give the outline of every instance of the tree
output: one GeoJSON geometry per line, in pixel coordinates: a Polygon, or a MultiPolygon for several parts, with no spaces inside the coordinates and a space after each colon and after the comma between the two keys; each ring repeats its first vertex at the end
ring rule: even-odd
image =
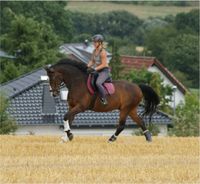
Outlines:
{"type": "Polygon", "coordinates": [[[134,35],[134,34],[143,21],[141,20],[136,16],[132,15],[132,14],[125,11],[114,11],[103,14],[92,14],[92,17],[91,14],[76,12],[75,13],[71,12],[70,15],[72,24],[74,28],[74,33],[77,35],[85,33],[92,35],[99,33],[103,34],[106,37],[112,36],[113,37],[117,37],[123,39],[128,37],[134,35]]]}
{"type": "Polygon", "coordinates": [[[112,44],[112,60],[111,58],[110,63],[111,69],[112,79],[117,80],[121,78],[122,76],[121,77],[121,72],[123,68],[123,65],[122,67],[120,56],[118,52],[118,47],[116,43],[114,41],[112,44]]]}
{"type": "Polygon", "coordinates": [[[12,61],[9,61],[5,66],[4,70],[2,71],[1,72],[0,77],[1,75],[0,82],[2,83],[15,78],[18,76],[19,76],[19,71],[18,69],[12,61]]]}
{"type": "MultiPolygon", "coordinates": [[[[22,74],[23,72],[27,72],[33,69],[33,68],[37,68],[53,62],[57,61],[58,57],[58,46],[60,42],[58,38],[53,31],[51,27],[44,22],[40,23],[31,18],[26,18],[20,14],[19,16],[15,15],[15,19],[11,23],[11,27],[9,33],[5,34],[0,37],[1,41],[1,47],[11,55],[16,55],[17,57],[15,60],[15,68],[17,68],[19,72],[14,74],[22,74]],[[26,70],[24,70],[24,66],[26,66],[26,70]]],[[[11,66],[14,72],[14,68],[13,64],[8,64],[10,65],[4,68],[8,68],[10,72],[11,66]]],[[[16,78],[16,75],[12,76],[16,78]]]]}
{"type": "Polygon", "coordinates": [[[199,76],[198,78],[199,70],[199,41],[198,36],[193,35],[189,34],[181,34],[183,35],[179,35],[174,38],[169,40],[164,47],[163,56],[163,61],[168,67],[171,71],[177,71],[177,70],[185,74],[187,81],[191,81],[191,83],[188,87],[194,87],[198,88],[199,82],[199,76]]]}
{"type": "Polygon", "coordinates": [[[3,94],[0,94],[0,103],[1,101],[0,106],[0,134],[8,134],[14,132],[17,128],[17,126],[14,120],[9,117],[6,111],[8,106],[8,99],[7,101],[3,94]]]}
{"type": "Polygon", "coordinates": [[[164,27],[152,29],[145,35],[144,43],[148,50],[151,51],[151,55],[155,56],[157,58],[175,74],[179,80],[186,79],[181,81],[188,87],[198,88],[199,80],[198,74],[199,70],[199,64],[198,60],[199,52],[199,34],[198,36],[199,28],[199,13],[197,9],[188,13],[181,13],[176,16],[174,20],[172,19],[170,20],[168,25],[164,27]]]}
{"type": "Polygon", "coordinates": [[[41,1],[19,1],[21,2],[15,1],[1,1],[1,10],[0,15],[1,29],[1,33],[5,33],[9,31],[11,22],[13,21],[12,16],[10,13],[11,10],[15,15],[22,15],[27,18],[32,18],[37,21],[41,23],[42,22],[44,22],[50,26],[53,30],[55,32],[64,40],[66,41],[70,41],[72,37],[74,31],[73,30],[69,12],[65,10],[65,7],[67,2],[65,1],[53,1],[49,2],[41,1]]]}
{"type": "Polygon", "coordinates": [[[86,34],[86,33],[91,35],[96,34],[96,27],[98,23],[99,18],[98,18],[99,16],[95,14],[92,17],[90,14],[78,12],[72,13],[74,12],[70,12],[71,22],[74,28],[74,34],[77,35],[72,38],[75,39],[76,39],[76,36],[78,36],[82,34],[86,34]]]}
{"type": "Polygon", "coordinates": [[[177,14],[176,18],[175,19],[175,25],[178,30],[182,31],[182,32],[186,30],[190,30],[190,33],[193,33],[198,34],[199,32],[199,10],[197,9],[193,10],[189,11],[191,12],[185,13],[181,13],[177,14]]]}
{"type": "Polygon", "coordinates": [[[168,25],[168,26],[156,28],[154,28],[148,32],[146,34],[144,40],[145,45],[147,48],[147,49],[151,51],[152,55],[159,59],[162,63],[163,61],[163,56],[164,48],[166,44],[169,40],[170,39],[172,39],[177,36],[177,30],[172,26],[168,25]]]}
{"type": "Polygon", "coordinates": [[[123,38],[131,36],[135,33],[138,28],[142,23],[144,21],[140,20],[137,16],[132,15],[132,14],[125,11],[111,11],[113,12],[106,13],[101,16],[101,24],[97,24],[98,31],[101,32],[105,33],[107,35],[117,36],[118,37],[123,38]],[[105,23],[106,21],[106,25],[105,23]]]}
{"type": "Polygon", "coordinates": [[[76,43],[78,42],[82,43],[86,40],[88,40],[89,43],[90,39],[91,41],[92,35],[84,33],[79,35],[78,35],[73,38],[72,41],[76,43]]]}
{"type": "Polygon", "coordinates": [[[174,120],[174,124],[172,130],[171,128],[171,132],[173,135],[180,136],[199,136],[199,101],[197,96],[189,94],[187,94],[185,98],[185,104],[180,104],[176,109],[176,116],[174,120]]]}

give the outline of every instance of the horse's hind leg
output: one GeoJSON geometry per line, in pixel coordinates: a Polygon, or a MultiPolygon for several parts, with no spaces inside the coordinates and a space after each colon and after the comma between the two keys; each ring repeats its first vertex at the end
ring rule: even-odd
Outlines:
{"type": "Polygon", "coordinates": [[[132,110],[129,114],[129,115],[132,119],[132,120],[136,122],[139,127],[141,127],[141,128],[143,131],[143,133],[147,141],[150,142],[152,141],[151,133],[149,131],[146,127],[145,122],[138,116],[137,111],[135,108],[134,110],[132,110]]]}
{"type": "Polygon", "coordinates": [[[128,111],[126,110],[121,110],[120,113],[120,117],[118,126],[116,130],[115,134],[114,134],[110,137],[108,141],[110,142],[114,142],[117,138],[118,135],[124,130],[127,116],[128,115],[128,111]]]}

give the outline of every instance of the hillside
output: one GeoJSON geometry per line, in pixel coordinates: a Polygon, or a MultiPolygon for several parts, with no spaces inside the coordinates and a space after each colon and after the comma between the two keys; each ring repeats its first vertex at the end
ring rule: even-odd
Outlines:
{"type": "Polygon", "coordinates": [[[192,9],[197,8],[196,6],[180,7],[176,6],[157,6],[143,5],[123,4],[119,4],[108,2],[68,2],[67,6],[66,7],[67,10],[83,12],[88,13],[103,13],[111,11],[121,10],[125,10],[137,16],[142,19],[145,19],[149,17],[158,17],[156,16],[164,17],[167,15],[176,15],[177,13],[184,12],[188,12],[192,9]]]}

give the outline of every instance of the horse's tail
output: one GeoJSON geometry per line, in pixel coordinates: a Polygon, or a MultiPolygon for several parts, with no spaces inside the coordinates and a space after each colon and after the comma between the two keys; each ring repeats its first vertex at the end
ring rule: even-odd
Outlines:
{"type": "Polygon", "coordinates": [[[152,115],[156,112],[158,104],[160,103],[160,101],[159,97],[155,91],[149,86],[142,84],[139,85],[139,86],[143,94],[144,98],[144,103],[145,109],[143,113],[142,112],[142,117],[147,116],[145,115],[149,115],[149,122],[151,122],[152,115]]]}

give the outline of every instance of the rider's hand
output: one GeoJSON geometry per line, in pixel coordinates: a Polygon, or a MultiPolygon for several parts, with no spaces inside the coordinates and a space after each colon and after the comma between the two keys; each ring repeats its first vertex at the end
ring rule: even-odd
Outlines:
{"type": "Polygon", "coordinates": [[[87,73],[89,74],[95,71],[93,68],[89,67],[87,69],[87,73]]]}

